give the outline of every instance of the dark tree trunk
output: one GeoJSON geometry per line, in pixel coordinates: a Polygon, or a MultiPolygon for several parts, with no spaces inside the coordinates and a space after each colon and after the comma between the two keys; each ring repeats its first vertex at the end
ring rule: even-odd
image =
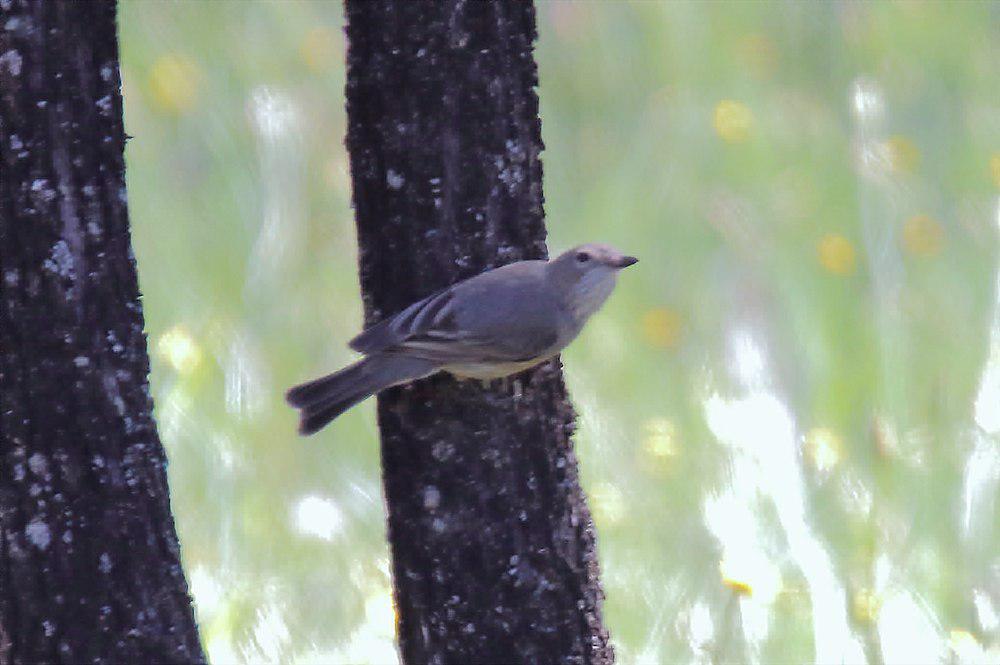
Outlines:
{"type": "MultiPolygon", "coordinates": [[[[607,663],[613,658],[601,617],[601,598],[592,521],[580,488],[570,438],[574,421],[557,360],[522,375],[516,384],[497,382],[489,387],[441,376],[383,393],[378,410],[401,653],[407,663],[607,663]]],[[[347,76],[348,136],[360,251],[360,274],[369,324],[450,283],[507,262],[545,256],[536,66],[532,55],[536,19],[531,2],[466,2],[458,0],[434,3],[347,0],[348,71],[347,76]]]]}
{"type": "Polygon", "coordinates": [[[169,506],[164,453],[155,427],[147,381],[148,361],[134,260],[131,252],[124,179],[124,142],[114,2],[0,1],[0,375],[0,662],[174,662],[203,660],[169,506]]]}

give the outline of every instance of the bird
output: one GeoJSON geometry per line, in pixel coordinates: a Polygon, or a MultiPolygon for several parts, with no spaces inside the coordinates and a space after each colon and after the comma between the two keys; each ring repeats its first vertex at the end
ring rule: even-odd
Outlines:
{"type": "Polygon", "coordinates": [[[613,291],[620,270],[639,261],[605,244],[591,243],[575,247],[550,260],[522,260],[492,269],[456,283],[417,302],[359,333],[348,345],[364,357],[338,371],[288,389],[285,400],[300,411],[299,434],[306,436],[316,433],[351,407],[391,386],[408,383],[444,371],[460,379],[491,380],[517,374],[555,356],[577,337],[587,320],[598,311],[613,291]]]}

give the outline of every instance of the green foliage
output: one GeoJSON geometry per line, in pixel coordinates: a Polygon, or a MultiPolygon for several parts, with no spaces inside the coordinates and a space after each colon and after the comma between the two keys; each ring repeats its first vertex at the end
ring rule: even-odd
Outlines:
{"type": "MultiPolygon", "coordinates": [[[[608,305],[563,357],[582,424],[576,446],[598,527],[608,622],[623,662],[755,661],[803,662],[864,653],[869,660],[905,660],[913,654],[997,661],[1000,549],[997,509],[1000,388],[983,388],[1000,379],[1000,314],[997,303],[997,194],[1000,187],[1000,128],[995,6],[985,3],[552,3],[539,3],[539,44],[548,223],[554,251],[582,241],[606,241],[640,257],[608,305]]],[[[371,403],[354,409],[313,440],[296,438],[294,413],[281,401],[285,387],[350,360],[346,342],[362,325],[344,136],[342,18],[339,4],[312,2],[126,3],[121,11],[130,206],[150,341],[157,416],[170,456],[173,505],[207,649],[215,661],[381,662],[395,658],[376,431],[371,403]]]]}

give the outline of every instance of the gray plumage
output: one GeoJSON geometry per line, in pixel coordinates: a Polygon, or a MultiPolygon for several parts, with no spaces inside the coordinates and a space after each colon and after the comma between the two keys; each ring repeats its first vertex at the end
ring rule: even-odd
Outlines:
{"type": "Polygon", "coordinates": [[[638,261],[606,245],[586,244],[568,251],[550,261],[537,260],[516,262],[464,280],[418,302],[362,332],[348,344],[366,357],[335,373],[290,389],[285,397],[292,406],[301,409],[300,434],[313,434],[346,410],[386,388],[445,371],[462,378],[493,379],[523,371],[561,352],[578,334],[589,317],[598,310],[614,288],[618,271],[638,261]]]}

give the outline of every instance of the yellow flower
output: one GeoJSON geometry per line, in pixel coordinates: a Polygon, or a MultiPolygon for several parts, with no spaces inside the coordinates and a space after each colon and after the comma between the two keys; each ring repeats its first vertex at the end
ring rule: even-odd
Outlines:
{"type": "Polygon", "coordinates": [[[915,256],[928,257],[938,254],[942,248],[944,240],[944,232],[942,227],[937,221],[926,215],[915,215],[904,222],[902,233],[902,241],[905,249],[915,256]]]}
{"type": "Polygon", "coordinates": [[[155,104],[164,110],[177,114],[189,111],[196,103],[202,76],[201,70],[192,60],[182,54],[170,53],[158,58],[151,67],[148,76],[148,86],[155,104]]]}
{"type": "Polygon", "coordinates": [[[317,26],[310,29],[305,35],[299,47],[299,54],[306,66],[314,72],[319,72],[328,68],[338,60],[339,37],[336,31],[326,26],[317,26]]]}
{"type": "Polygon", "coordinates": [[[885,143],[891,165],[894,171],[905,173],[910,173],[914,171],[919,164],[921,157],[920,150],[913,141],[906,137],[901,135],[897,135],[889,138],[885,143]]]}
{"type": "Polygon", "coordinates": [[[676,440],[677,436],[676,427],[673,422],[665,418],[653,418],[645,422],[646,436],[644,440],[644,449],[651,457],[660,459],[672,457],[678,453],[676,440]]]}
{"type": "Polygon", "coordinates": [[[751,596],[753,592],[752,588],[747,582],[727,577],[723,572],[722,577],[722,581],[724,585],[739,595],[751,596]]]}
{"type": "Polygon", "coordinates": [[[157,354],[164,359],[179,373],[188,374],[194,371],[200,363],[202,355],[201,349],[183,325],[176,325],[161,336],[157,342],[157,354]]]}
{"type": "Polygon", "coordinates": [[[727,99],[719,102],[715,107],[713,121],[714,128],[719,137],[730,143],[741,143],[749,138],[754,122],[753,112],[744,104],[734,100],[727,99]]]}
{"type": "Polygon", "coordinates": [[[641,326],[643,334],[647,342],[653,346],[670,349],[676,348],[680,340],[682,329],[682,320],[680,315],[672,309],[662,307],[648,310],[642,317],[641,326]]]}
{"type": "Polygon", "coordinates": [[[848,239],[838,234],[827,234],[819,242],[817,248],[819,261],[823,268],[832,273],[839,275],[847,275],[852,273],[855,268],[856,259],[854,247],[848,239]]]}
{"type": "Polygon", "coordinates": [[[830,429],[822,427],[818,427],[810,430],[805,436],[803,446],[806,459],[820,472],[828,471],[838,464],[842,456],[842,444],[838,435],[830,429]]]}
{"type": "Polygon", "coordinates": [[[878,615],[881,608],[882,598],[876,593],[869,589],[861,589],[852,596],[852,612],[856,621],[867,623],[872,623],[877,620],[878,615]]]}
{"type": "Polygon", "coordinates": [[[722,584],[738,595],[753,596],[763,602],[770,602],[782,591],[783,583],[779,569],[760,551],[747,550],[734,557],[730,551],[725,554],[719,564],[719,570],[722,584]]]}

